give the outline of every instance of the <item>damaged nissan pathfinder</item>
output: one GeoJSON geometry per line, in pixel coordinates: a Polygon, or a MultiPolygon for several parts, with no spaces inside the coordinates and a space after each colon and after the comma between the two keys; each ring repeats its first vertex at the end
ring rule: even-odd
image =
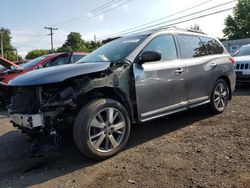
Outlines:
{"type": "Polygon", "coordinates": [[[97,160],[108,158],[116,154],[124,148],[129,138],[131,124],[144,122],[201,105],[207,105],[213,113],[222,113],[225,109],[235,87],[235,77],[233,61],[228,53],[218,40],[201,33],[175,28],[156,30],[117,39],[108,43],[81,59],[75,64],[67,65],[32,71],[10,81],[9,85],[14,91],[11,103],[8,107],[9,115],[14,126],[19,128],[25,133],[38,137],[49,135],[58,135],[65,127],[71,128],[76,145],[85,156],[97,160]]]}

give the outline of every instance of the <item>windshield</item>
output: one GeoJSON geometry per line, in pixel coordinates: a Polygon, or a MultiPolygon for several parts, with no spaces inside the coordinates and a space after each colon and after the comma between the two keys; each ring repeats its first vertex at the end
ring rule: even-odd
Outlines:
{"type": "Polygon", "coordinates": [[[42,56],[38,57],[32,60],[27,62],[28,63],[21,64],[21,66],[25,69],[26,69],[30,68],[36,64],[40,62],[38,61],[40,61],[46,58],[48,56],[42,56]]]}
{"type": "Polygon", "coordinates": [[[235,56],[245,56],[250,55],[250,46],[244,46],[240,48],[236,53],[236,54],[233,55],[235,56]]]}
{"type": "Polygon", "coordinates": [[[118,39],[115,40],[108,43],[97,49],[91,53],[87,55],[78,61],[76,62],[78,63],[89,62],[93,62],[108,61],[113,62],[121,60],[127,57],[140,43],[144,40],[146,36],[137,36],[133,37],[126,37],[118,39]]]}

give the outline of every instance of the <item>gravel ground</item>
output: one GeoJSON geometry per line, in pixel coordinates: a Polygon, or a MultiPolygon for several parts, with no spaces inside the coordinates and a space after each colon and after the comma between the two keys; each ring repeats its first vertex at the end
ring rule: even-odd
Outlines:
{"type": "Polygon", "coordinates": [[[39,157],[32,157],[27,151],[30,145],[29,138],[21,133],[11,126],[4,110],[0,111],[0,187],[115,187],[221,187],[250,187],[250,85],[242,85],[237,87],[233,100],[229,103],[228,107],[224,113],[216,116],[212,116],[206,113],[203,108],[199,108],[169,116],[164,118],[141,125],[136,125],[132,127],[132,133],[127,148],[122,152],[113,158],[100,162],[93,162],[83,157],[76,148],[71,138],[67,136],[63,142],[62,151],[58,153],[49,152],[49,156],[39,157]]]}

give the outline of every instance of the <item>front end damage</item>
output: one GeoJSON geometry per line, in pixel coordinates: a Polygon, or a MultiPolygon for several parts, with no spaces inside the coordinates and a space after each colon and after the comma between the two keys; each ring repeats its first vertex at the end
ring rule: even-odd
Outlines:
{"type": "Polygon", "coordinates": [[[31,87],[20,87],[14,88],[14,94],[12,98],[11,103],[8,107],[8,111],[11,121],[15,127],[17,127],[24,132],[31,135],[48,135],[63,128],[70,118],[71,117],[66,115],[67,114],[72,113],[76,109],[76,105],[72,101],[73,95],[73,91],[72,87],[60,88],[60,86],[57,88],[51,88],[51,86],[33,86],[31,87]]]}
{"type": "Polygon", "coordinates": [[[25,133],[36,139],[46,136],[53,136],[55,141],[58,140],[58,135],[68,129],[71,134],[75,118],[80,109],[89,101],[98,97],[104,97],[109,94],[109,97],[115,97],[115,95],[120,96],[120,101],[122,99],[130,112],[132,108],[129,102],[131,98],[136,98],[131,95],[132,84],[130,67],[128,63],[118,64],[114,65],[110,68],[97,73],[92,73],[87,75],[79,76],[57,83],[29,86],[12,86],[14,93],[11,100],[11,103],[8,107],[9,116],[13,125],[25,133]],[[110,93],[111,89],[115,93],[110,93]]]}

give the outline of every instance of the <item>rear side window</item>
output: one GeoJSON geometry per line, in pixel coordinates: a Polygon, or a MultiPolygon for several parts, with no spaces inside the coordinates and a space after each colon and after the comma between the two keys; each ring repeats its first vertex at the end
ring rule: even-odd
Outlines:
{"type": "Polygon", "coordinates": [[[161,35],[156,37],[148,43],[146,47],[143,50],[143,52],[148,51],[155,51],[160,52],[162,57],[161,60],[162,61],[174,60],[177,59],[177,55],[175,43],[172,35],[161,35]]]}
{"type": "Polygon", "coordinates": [[[206,55],[206,51],[205,47],[199,38],[200,37],[188,35],[177,35],[178,40],[180,48],[181,53],[183,58],[189,58],[198,57],[206,55]]]}
{"type": "Polygon", "coordinates": [[[222,54],[224,51],[224,49],[219,42],[214,39],[207,37],[200,37],[200,38],[204,44],[208,52],[208,54],[222,54]]]}
{"type": "Polygon", "coordinates": [[[86,55],[77,55],[73,54],[72,59],[72,63],[75,63],[76,62],[85,56],[86,55]]]}
{"type": "Polygon", "coordinates": [[[65,56],[59,56],[54,58],[44,65],[44,67],[49,67],[61,65],[68,64],[69,60],[69,56],[67,55],[63,55],[65,56]]]}

